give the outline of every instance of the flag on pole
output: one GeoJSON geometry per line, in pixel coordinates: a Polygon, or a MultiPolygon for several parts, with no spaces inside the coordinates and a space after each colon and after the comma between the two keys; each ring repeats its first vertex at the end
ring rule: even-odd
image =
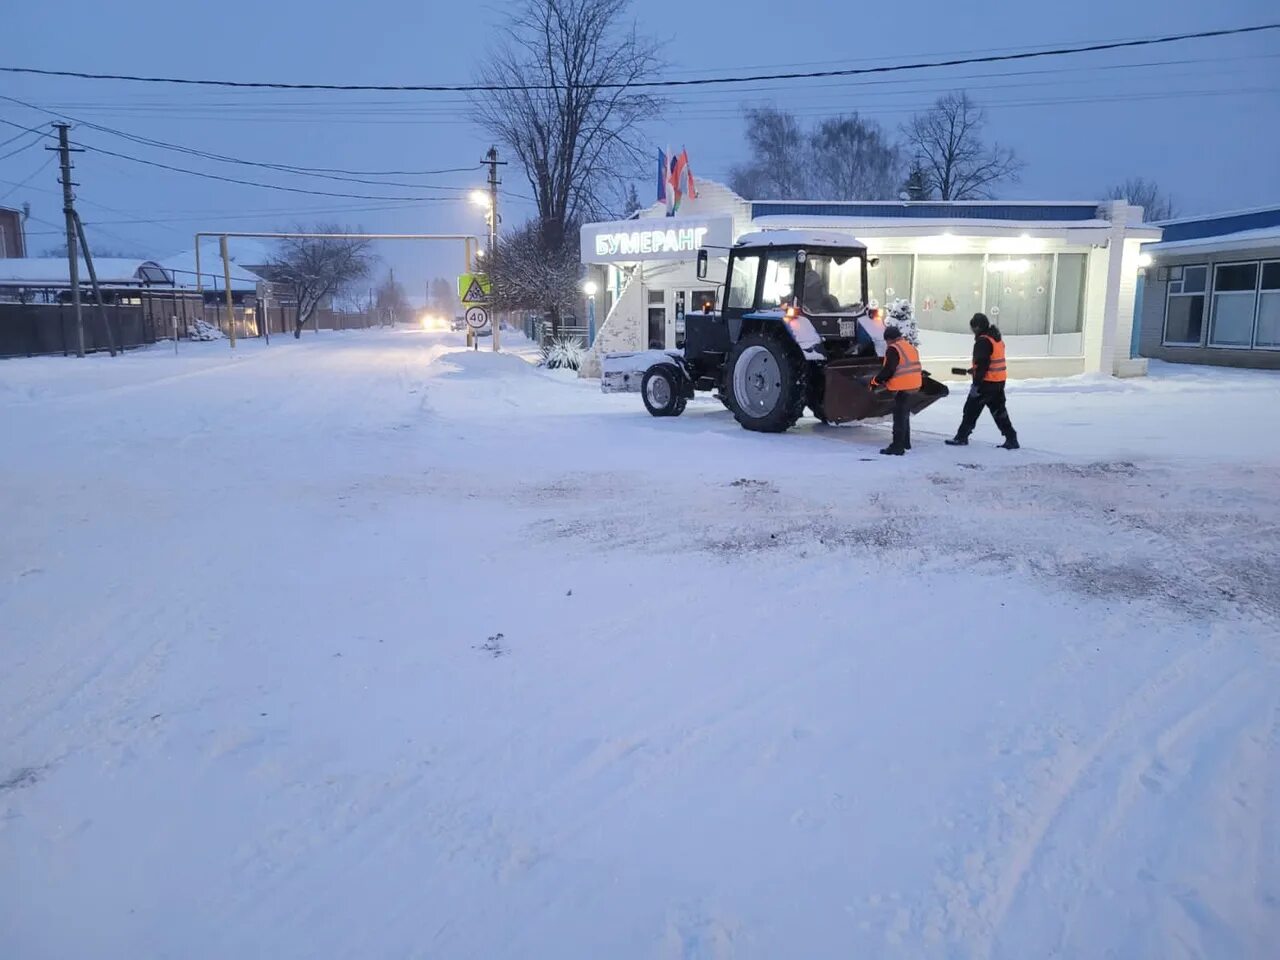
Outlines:
{"type": "Polygon", "coordinates": [[[697,193],[694,179],[687,155],[687,150],[682,148],[681,158],[686,180],[686,192],[690,199],[697,199],[698,195],[697,193]]]}
{"type": "Polygon", "coordinates": [[[666,204],[668,217],[674,216],[678,212],[685,193],[693,200],[698,196],[686,149],[675,155],[669,149],[658,151],[658,171],[657,200],[666,204]]]}

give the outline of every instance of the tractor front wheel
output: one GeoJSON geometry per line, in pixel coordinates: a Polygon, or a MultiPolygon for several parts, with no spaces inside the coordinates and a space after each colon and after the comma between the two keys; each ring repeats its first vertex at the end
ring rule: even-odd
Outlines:
{"type": "Polygon", "coordinates": [[[746,429],[763,432],[784,432],[794,425],[803,412],[807,394],[806,385],[807,371],[805,362],[792,345],[766,332],[755,332],[743,337],[731,350],[728,358],[727,395],[730,408],[740,425],[746,429]]]}
{"type": "Polygon", "coordinates": [[[669,417],[678,416],[684,412],[687,404],[687,393],[682,375],[676,367],[670,364],[658,364],[646,371],[642,380],[641,391],[646,410],[654,417],[669,417]]]}

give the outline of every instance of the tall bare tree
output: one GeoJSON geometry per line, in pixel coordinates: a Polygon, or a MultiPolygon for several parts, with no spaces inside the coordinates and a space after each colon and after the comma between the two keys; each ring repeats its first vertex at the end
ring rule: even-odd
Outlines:
{"type": "Polygon", "coordinates": [[[747,109],[745,135],[750,161],[731,167],[729,180],[732,190],[750,199],[829,199],[834,200],[887,199],[895,197],[902,177],[899,151],[878,125],[853,114],[828,118],[807,129],[793,113],[771,107],[747,109]]]}
{"type": "Polygon", "coordinates": [[[995,143],[988,146],[981,137],[987,114],[964,91],[945,94],[928,111],[915,115],[901,128],[906,147],[918,160],[931,194],[942,200],[988,199],[992,196],[992,187],[1003,182],[1017,180],[1023,165],[1012,149],[995,143]]]}
{"type": "Polygon", "coordinates": [[[744,113],[746,124],[744,135],[750,161],[731,167],[729,174],[729,185],[738,195],[751,199],[794,199],[811,198],[811,169],[807,154],[808,135],[795,114],[772,107],[747,108],[744,113]]]}
{"type": "Polygon", "coordinates": [[[479,83],[490,88],[476,95],[475,110],[482,125],[514,153],[532,190],[537,207],[543,243],[556,250],[565,242],[568,225],[585,218],[615,212],[624,198],[626,183],[640,173],[648,155],[636,142],[639,125],[656,114],[661,101],[631,85],[653,78],[659,66],[656,42],[640,36],[628,16],[630,0],[519,0],[502,29],[502,38],[479,73],[479,83]]]}
{"type": "MultiPolygon", "coordinates": [[[[322,239],[295,237],[281,240],[266,270],[270,281],[284,285],[292,296],[296,306],[295,337],[300,337],[302,330],[323,302],[343,292],[355,283],[367,277],[373,267],[369,241],[354,239],[322,239]]],[[[311,229],[297,228],[296,232],[327,233],[357,232],[335,225],[319,225],[311,229]]]]}
{"type": "Polygon", "coordinates": [[[1176,216],[1176,207],[1172,197],[1161,189],[1157,182],[1140,176],[1131,177],[1109,189],[1104,196],[1109,199],[1125,200],[1129,203],[1144,208],[1144,221],[1158,221],[1170,219],[1176,216]]]}
{"type": "Polygon", "coordinates": [[[819,123],[811,138],[815,199],[866,200],[895,199],[902,177],[902,164],[899,151],[876,122],[862,119],[856,112],[849,115],[829,118],[819,123]]]}

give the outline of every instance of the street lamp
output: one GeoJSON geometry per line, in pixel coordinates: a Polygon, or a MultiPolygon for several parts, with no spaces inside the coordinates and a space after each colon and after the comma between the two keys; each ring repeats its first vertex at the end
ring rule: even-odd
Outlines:
{"type": "Polygon", "coordinates": [[[592,346],[594,342],[595,332],[595,297],[598,290],[598,287],[595,281],[589,279],[583,283],[582,288],[588,299],[588,347],[592,346]]]}
{"type": "Polygon", "coordinates": [[[491,203],[489,194],[482,190],[476,189],[471,192],[470,196],[471,202],[477,206],[487,209],[490,207],[491,203]]]}

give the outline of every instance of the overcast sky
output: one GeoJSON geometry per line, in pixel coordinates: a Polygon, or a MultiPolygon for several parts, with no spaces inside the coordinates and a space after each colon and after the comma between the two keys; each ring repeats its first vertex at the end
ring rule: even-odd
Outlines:
{"type": "MultiPolygon", "coordinates": [[[[967,89],[989,112],[989,135],[1016,148],[1027,163],[1022,180],[999,191],[1008,198],[1093,199],[1126,175],[1153,176],[1173,194],[1180,214],[1280,204],[1280,32],[1016,64],[954,68],[864,80],[794,82],[760,89],[704,88],[684,94],[646,134],[650,144],[686,145],[696,175],[719,180],[742,154],[742,103],[771,103],[812,117],[858,110],[891,129],[947,89],[967,89]]],[[[66,0],[58,5],[14,0],[6,5],[1,64],[60,69],[296,82],[432,83],[469,81],[504,5],[387,0],[331,5],[308,0],[227,0],[214,6],[140,0],[66,0]]],[[[663,40],[669,78],[740,71],[826,68],[1220,28],[1280,20],[1276,0],[1163,0],[1159,4],[1089,0],[1065,3],[916,0],[909,4],[814,0],[790,5],[771,0],[693,3],[688,0],[648,0],[634,7],[641,30],[663,40]]],[[[0,93],[128,132],[243,158],[307,166],[367,170],[434,170],[475,164],[489,144],[457,94],[246,92],[0,74],[0,93]]],[[[484,229],[461,189],[481,182],[480,172],[431,178],[460,199],[413,204],[295,195],[198,179],[96,154],[81,154],[75,176],[91,239],[112,250],[159,258],[189,248],[196,229],[266,230],[325,220],[387,232],[452,232],[484,229]]],[[[37,252],[59,243],[60,208],[55,164],[15,190],[48,160],[36,146],[0,162],[0,205],[32,204],[30,247],[37,252]]],[[[209,162],[81,130],[83,142],[192,169],[319,190],[373,194],[420,193],[305,178],[209,162]]],[[[380,252],[415,293],[431,275],[455,274],[461,264],[460,250],[381,246],[380,252]]],[[[42,114],[0,100],[0,117],[32,126],[42,114]]],[[[529,193],[519,168],[508,167],[505,185],[514,192],[529,193]]],[[[503,212],[507,224],[529,214],[528,204],[513,199],[503,212]]],[[[639,185],[645,201],[654,191],[647,178],[639,185]]],[[[18,131],[0,126],[0,142],[18,131]]]]}

